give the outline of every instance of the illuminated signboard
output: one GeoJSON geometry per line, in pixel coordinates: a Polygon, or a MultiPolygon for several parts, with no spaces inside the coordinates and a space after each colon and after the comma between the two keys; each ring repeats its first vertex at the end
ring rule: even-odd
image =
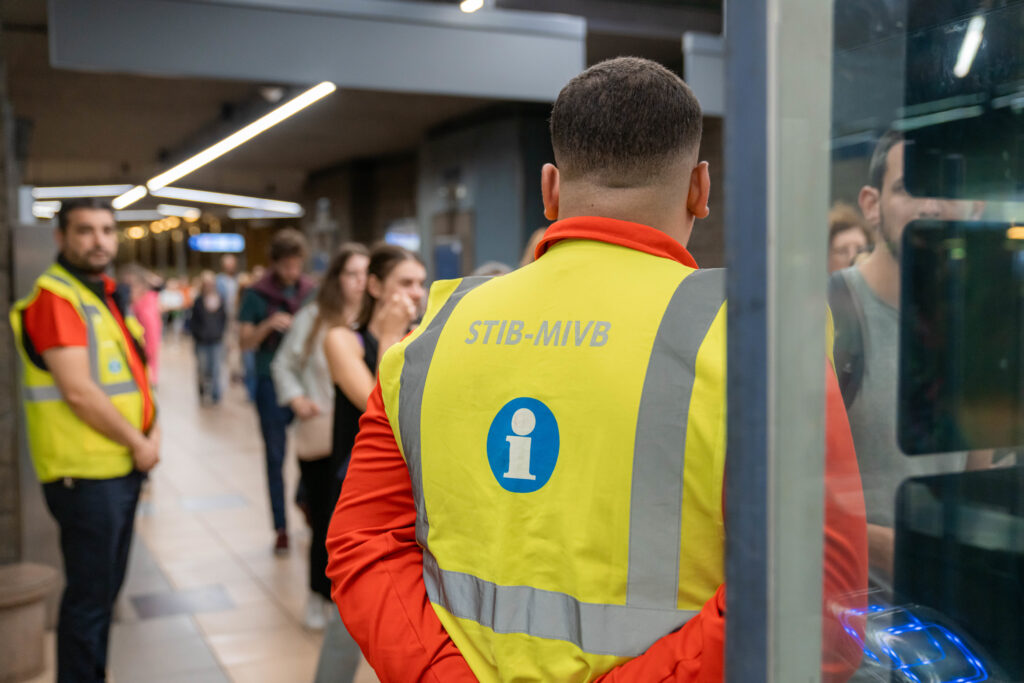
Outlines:
{"type": "Polygon", "coordinates": [[[245,238],[241,235],[233,233],[203,233],[189,237],[188,243],[191,250],[199,252],[226,253],[235,253],[242,252],[245,248],[245,238]]]}

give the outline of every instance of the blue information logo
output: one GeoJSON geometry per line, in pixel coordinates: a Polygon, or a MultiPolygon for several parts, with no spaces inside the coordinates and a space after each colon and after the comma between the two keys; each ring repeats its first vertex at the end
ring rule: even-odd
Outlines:
{"type": "Polygon", "coordinates": [[[108,364],[108,371],[112,374],[117,374],[121,372],[124,367],[118,359],[112,359],[108,364]]]}
{"type": "Polygon", "coordinates": [[[521,397],[508,402],[498,413],[490,427],[487,440],[487,451],[489,463],[496,480],[507,491],[518,493],[529,493],[539,490],[548,482],[556,466],[560,445],[558,425],[553,413],[545,404],[533,398],[521,397]]]}

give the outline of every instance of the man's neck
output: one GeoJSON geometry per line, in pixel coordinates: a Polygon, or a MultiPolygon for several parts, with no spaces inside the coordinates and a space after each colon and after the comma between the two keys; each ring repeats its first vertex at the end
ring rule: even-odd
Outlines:
{"type": "Polygon", "coordinates": [[[894,308],[899,309],[900,295],[900,266],[885,244],[881,243],[876,248],[864,261],[857,266],[866,283],[882,301],[894,308]]]}

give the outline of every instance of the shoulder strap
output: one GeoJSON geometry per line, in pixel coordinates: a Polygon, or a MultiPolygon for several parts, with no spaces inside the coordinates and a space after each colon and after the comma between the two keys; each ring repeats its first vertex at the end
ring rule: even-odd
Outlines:
{"type": "Polygon", "coordinates": [[[864,334],[866,323],[862,304],[854,295],[847,280],[841,270],[830,276],[828,286],[828,299],[835,326],[834,362],[839,384],[847,410],[851,406],[861,387],[864,373],[866,349],[864,334]]]}

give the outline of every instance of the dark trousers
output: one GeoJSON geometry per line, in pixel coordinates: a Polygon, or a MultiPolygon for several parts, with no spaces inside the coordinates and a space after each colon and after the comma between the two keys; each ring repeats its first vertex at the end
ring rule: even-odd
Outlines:
{"type": "Polygon", "coordinates": [[[309,589],[330,600],[331,584],[325,573],[328,559],[327,551],[325,547],[328,529],[340,492],[340,482],[336,475],[336,469],[330,456],[318,460],[306,461],[300,460],[299,463],[306,492],[312,530],[309,557],[309,589]]]}
{"type": "Polygon", "coordinates": [[[125,577],[142,474],[134,472],[124,477],[98,480],[62,480],[42,485],[46,502],[60,529],[60,541],[65,569],[66,585],[61,601],[57,633],[57,666],[59,683],[76,683],[106,680],[107,650],[113,607],[125,577]]]}
{"type": "Polygon", "coordinates": [[[274,529],[286,529],[286,518],[283,473],[283,466],[286,450],[286,430],[293,417],[292,409],[278,405],[272,378],[268,376],[260,376],[257,381],[256,394],[256,403],[264,445],[268,488],[273,518],[274,529]]]}
{"type": "Polygon", "coordinates": [[[195,347],[197,362],[197,376],[200,397],[209,398],[214,403],[219,403],[221,396],[221,361],[223,354],[223,343],[202,343],[196,342],[195,347]]]}

